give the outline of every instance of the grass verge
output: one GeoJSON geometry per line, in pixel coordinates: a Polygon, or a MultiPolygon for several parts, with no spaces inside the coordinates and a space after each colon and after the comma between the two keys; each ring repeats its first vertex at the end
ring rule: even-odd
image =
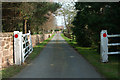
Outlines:
{"type": "Polygon", "coordinates": [[[119,60],[118,62],[120,56],[116,55],[110,55],[109,58],[109,62],[107,63],[102,63],[100,60],[100,54],[97,53],[96,49],[93,49],[89,47],[80,47],[78,46],[76,41],[72,41],[72,40],[64,36],[64,34],[61,34],[61,35],[66,41],[67,43],[68,41],[68,44],[75,48],[88,62],[94,66],[97,72],[98,72],[106,78],[106,79],[111,80],[120,80],[120,75],[118,69],[119,71],[119,66],[118,68],[119,64],[119,60]]]}
{"type": "Polygon", "coordinates": [[[21,70],[25,68],[25,66],[27,66],[32,60],[36,58],[36,55],[37,57],[40,53],[41,50],[42,52],[42,50],[49,41],[53,38],[55,34],[54,33],[51,37],[39,44],[33,48],[33,51],[26,60],[25,63],[19,66],[18,65],[14,65],[4,69],[3,71],[2,69],[2,78],[9,78],[15,75],[21,71],[21,70]]]}

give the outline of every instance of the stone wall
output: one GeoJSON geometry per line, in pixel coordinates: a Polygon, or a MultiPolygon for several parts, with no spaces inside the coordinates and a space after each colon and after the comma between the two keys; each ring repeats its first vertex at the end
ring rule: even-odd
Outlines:
{"type": "Polygon", "coordinates": [[[33,47],[47,39],[53,35],[51,34],[43,34],[45,35],[42,34],[40,35],[33,35],[31,36],[32,40],[32,45],[33,47]]]}
{"type": "MultiPolygon", "coordinates": [[[[14,64],[14,60],[12,59],[14,59],[13,56],[14,58],[13,53],[13,45],[14,47],[13,42],[13,33],[0,33],[0,66],[1,64],[3,68],[6,67],[7,67],[14,64]]],[[[43,34],[39,35],[33,35],[31,36],[32,40],[32,45],[33,47],[42,42],[48,38],[51,37],[52,34],[46,34],[42,35],[43,34]]],[[[0,67],[1,69],[1,65],[0,67]]]]}
{"type": "Polygon", "coordinates": [[[44,40],[45,40],[50,37],[51,37],[52,34],[44,34],[44,40]]]}
{"type": "Polygon", "coordinates": [[[32,40],[32,45],[33,47],[40,43],[44,41],[42,33],[41,35],[33,35],[31,36],[32,40]]]}
{"type": "Polygon", "coordinates": [[[13,65],[13,33],[0,33],[0,58],[2,62],[3,63],[0,63],[1,66],[2,64],[2,67],[6,67],[10,65],[13,65]]]}

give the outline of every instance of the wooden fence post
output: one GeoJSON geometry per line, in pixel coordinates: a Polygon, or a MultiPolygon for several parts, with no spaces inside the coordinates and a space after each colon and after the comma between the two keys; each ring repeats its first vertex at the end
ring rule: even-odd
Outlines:
{"type": "Polygon", "coordinates": [[[30,49],[31,47],[33,52],[32,42],[31,33],[29,29],[29,35],[30,33],[29,38],[30,36],[29,40],[30,44],[30,49]]]}
{"type": "Polygon", "coordinates": [[[22,43],[21,45],[22,39],[22,32],[16,31],[14,31],[14,54],[15,64],[17,65],[21,65],[21,49],[22,43]]]}
{"type": "Polygon", "coordinates": [[[101,33],[101,49],[100,47],[101,51],[100,49],[101,53],[100,51],[101,54],[102,62],[108,62],[108,43],[107,30],[102,30],[101,33]]]}

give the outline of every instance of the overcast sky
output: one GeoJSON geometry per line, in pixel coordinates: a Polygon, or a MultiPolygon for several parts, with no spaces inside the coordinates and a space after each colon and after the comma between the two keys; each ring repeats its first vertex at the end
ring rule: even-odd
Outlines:
{"type": "Polygon", "coordinates": [[[64,21],[63,16],[56,16],[57,27],[58,26],[64,26],[64,21]]]}
{"type": "MultiPolygon", "coordinates": [[[[66,28],[65,25],[64,18],[61,13],[61,12],[58,13],[62,15],[60,16],[56,16],[56,20],[57,26],[64,26],[64,28],[66,28]]],[[[61,5],[62,3],[62,8],[67,8],[69,7],[65,5],[69,4],[69,2],[62,2],[61,5]]],[[[71,5],[71,7],[75,5],[72,3],[71,3],[70,7],[71,5]]],[[[69,10],[70,10],[70,9],[69,8],[69,10]]],[[[59,10],[58,9],[58,11],[59,11],[59,10]]]]}

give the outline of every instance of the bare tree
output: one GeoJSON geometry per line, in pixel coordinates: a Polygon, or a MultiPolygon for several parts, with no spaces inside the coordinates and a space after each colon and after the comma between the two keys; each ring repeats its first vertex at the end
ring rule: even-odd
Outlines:
{"type": "Polygon", "coordinates": [[[75,9],[74,4],[75,6],[75,2],[69,2],[65,3],[61,3],[62,5],[62,7],[61,8],[57,10],[57,15],[60,15],[64,17],[64,23],[66,28],[67,28],[69,34],[70,30],[70,26],[68,25],[71,25],[72,20],[73,21],[75,16],[77,12],[75,9]]]}

